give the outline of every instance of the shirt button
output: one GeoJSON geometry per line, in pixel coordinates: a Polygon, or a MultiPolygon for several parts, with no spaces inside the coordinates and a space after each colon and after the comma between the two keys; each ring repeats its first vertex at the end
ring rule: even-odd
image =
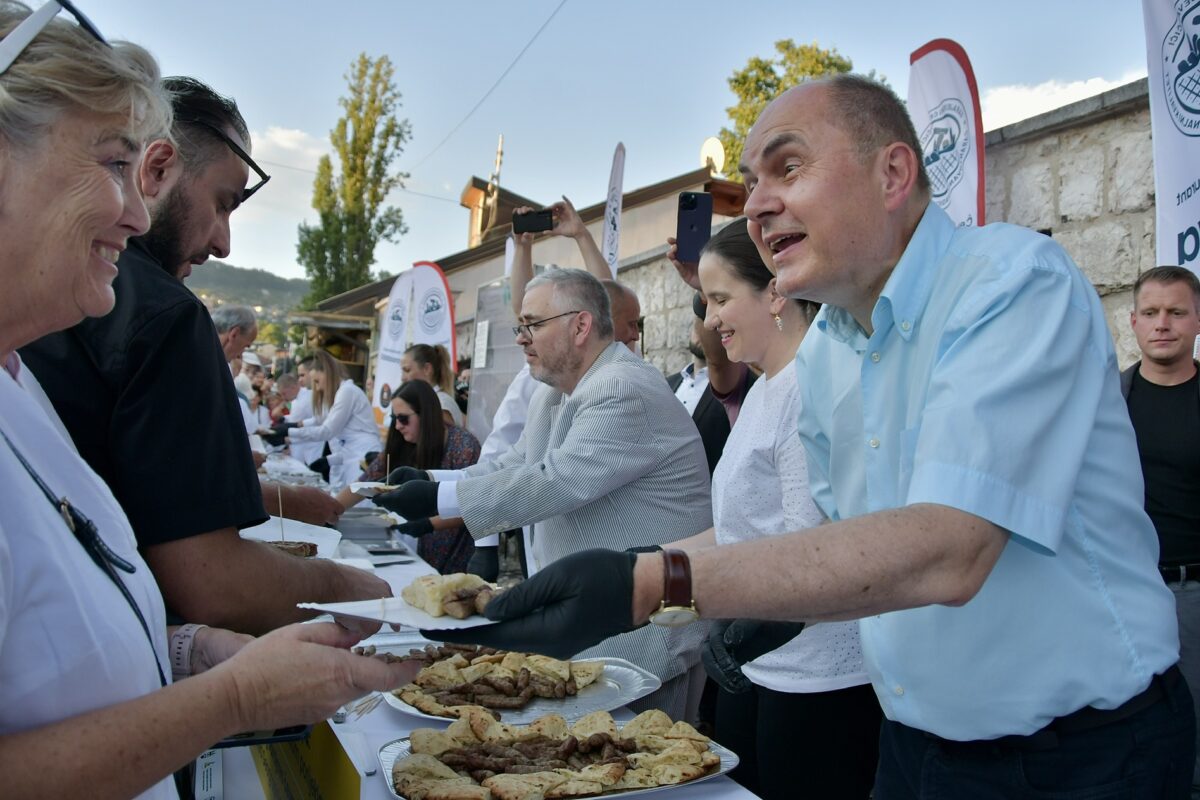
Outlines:
{"type": "Polygon", "coordinates": [[[899,696],[903,696],[904,692],[904,687],[897,685],[894,689],[895,695],[899,696]]]}
{"type": "Polygon", "coordinates": [[[877,438],[871,438],[868,443],[871,448],[878,448],[880,443],[877,438]]]}
{"type": "Polygon", "coordinates": [[[878,363],[881,358],[880,354],[877,352],[873,352],[870,357],[872,361],[878,363]]]}
{"type": "Polygon", "coordinates": [[[911,323],[908,320],[902,321],[900,326],[903,331],[909,331],[911,327],[911,323]]]}

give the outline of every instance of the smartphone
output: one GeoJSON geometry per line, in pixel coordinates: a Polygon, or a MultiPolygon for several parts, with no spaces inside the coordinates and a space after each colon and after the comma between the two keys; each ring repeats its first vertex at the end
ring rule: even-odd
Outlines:
{"type": "Polygon", "coordinates": [[[550,207],[539,211],[529,212],[522,214],[513,213],[512,226],[513,233],[532,233],[552,230],[554,226],[553,211],[550,207]]]}
{"type": "Polygon", "coordinates": [[[679,198],[676,239],[677,243],[677,260],[686,263],[698,262],[701,250],[711,236],[713,200],[711,194],[700,192],[681,192],[679,198]]]}
{"type": "Polygon", "coordinates": [[[408,555],[409,551],[402,543],[382,542],[380,543],[367,543],[362,545],[370,555],[408,555]]]}

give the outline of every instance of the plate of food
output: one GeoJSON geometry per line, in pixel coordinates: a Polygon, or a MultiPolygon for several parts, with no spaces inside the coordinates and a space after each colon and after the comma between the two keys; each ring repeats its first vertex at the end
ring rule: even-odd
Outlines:
{"type": "Polygon", "coordinates": [[[366,498],[370,498],[380,494],[392,491],[401,487],[388,485],[382,482],[352,482],[348,486],[354,494],[366,498]]]}
{"type": "Polygon", "coordinates": [[[499,589],[476,575],[465,573],[454,573],[447,575],[428,574],[420,576],[402,590],[400,598],[393,597],[371,600],[334,603],[300,603],[298,607],[341,616],[430,630],[470,628],[493,623],[481,614],[482,610],[499,589]]]}
{"type": "Polygon", "coordinates": [[[704,780],[728,773],[739,763],[736,754],[705,737],[685,722],[674,722],[662,711],[650,710],[619,727],[608,712],[596,711],[570,724],[561,715],[545,715],[526,727],[499,722],[479,708],[461,717],[444,730],[417,729],[408,737],[385,744],[378,756],[393,796],[407,800],[432,796],[471,800],[533,800],[641,793],[704,780]]]}
{"type": "Polygon", "coordinates": [[[269,521],[240,531],[242,538],[265,542],[280,548],[294,555],[309,557],[333,558],[342,537],[340,532],[334,529],[322,527],[294,520],[272,516],[269,521]]]}
{"type": "Polygon", "coordinates": [[[560,660],[539,655],[496,650],[492,648],[453,644],[443,645],[429,644],[422,648],[388,649],[394,654],[406,658],[420,658],[427,664],[411,683],[384,695],[385,703],[404,713],[434,720],[459,718],[468,709],[482,706],[507,723],[526,724],[552,712],[573,720],[599,710],[610,711],[651,693],[661,687],[661,679],[644,669],[620,658],[599,658],[571,661],[560,660]]]}

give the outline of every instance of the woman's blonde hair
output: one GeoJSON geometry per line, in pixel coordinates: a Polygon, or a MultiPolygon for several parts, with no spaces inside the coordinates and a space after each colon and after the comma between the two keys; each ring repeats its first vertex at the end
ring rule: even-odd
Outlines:
{"type": "Polygon", "coordinates": [[[432,384],[448,394],[453,395],[454,391],[454,371],[452,366],[449,351],[442,345],[416,344],[411,346],[405,351],[418,365],[432,365],[432,384]]]}
{"type": "Polygon", "coordinates": [[[318,414],[327,413],[332,406],[338,389],[346,377],[343,367],[331,354],[324,350],[316,350],[312,355],[313,361],[309,368],[310,372],[314,370],[322,372],[325,377],[324,386],[320,389],[313,388],[312,401],[314,412],[318,414]]]}
{"type": "MultiPolygon", "coordinates": [[[[143,47],[125,42],[112,42],[110,47],[61,15],[40,31],[10,67],[0,75],[0,137],[13,146],[30,149],[65,112],[78,111],[129,116],[129,131],[138,142],[169,133],[172,117],[170,101],[160,86],[160,71],[156,60],[143,47]]],[[[27,5],[11,0],[0,0],[0,40],[7,36],[31,13],[27,5]]]]}

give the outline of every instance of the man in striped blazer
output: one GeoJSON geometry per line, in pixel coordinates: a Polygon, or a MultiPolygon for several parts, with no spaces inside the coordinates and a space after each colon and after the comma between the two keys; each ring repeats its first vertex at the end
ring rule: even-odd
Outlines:
{"type": "MultiPolygon", "coordinates": [[[[528,284],[516,333],[534,378],[543,383],[533,395],[523,435],[509,451],[493,461],[460,471],[430,471],[437,483],[411,481],[376,501],[412,520],[433,515],[462,517],[474,538],[534,523],[532,558],[539,568],[580,550],[601,547],[615,550],[674,541],[712,527],[709,476],[704,449],[695,425],[657,370],[614,340],[609,298],[600,282],[584,271],[551,269],[528,284]]],[[[609,640],[580,656],[618,656],[643,666],[662,678],[664,686],[636,707],[659,707],[678,720],[696,704],[703,674],[696,666],[705,628],[697,626],[672,629],[650,626],[609,640]]]]}

